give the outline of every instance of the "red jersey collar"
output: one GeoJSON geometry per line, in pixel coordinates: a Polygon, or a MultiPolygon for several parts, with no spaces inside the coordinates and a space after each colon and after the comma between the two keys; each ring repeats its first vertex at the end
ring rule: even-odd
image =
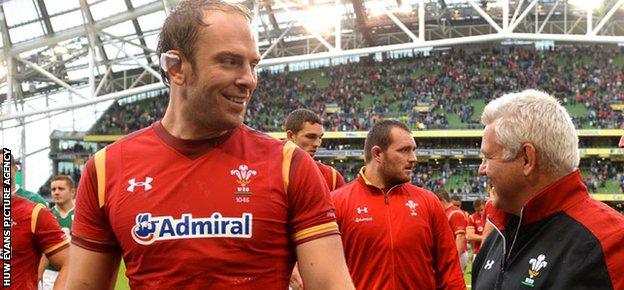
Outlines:
{"type": "Polygon", "coordinates": [[[393,189],[398,189],[405,185],[407,183],[396,185],[390,188],[380,188],[376,186],[366,177],[364,172],[365,166],[362,166],[360,170],[356,179],[358,182],[365,186],[367,186],[373,189],[375,189],[374,192],[378,192],[384,194],[388,192],[393,189]]]}
{"type": "Polygon", "coordinates": [[[172,135],[165,129],[160,120],[152,124],[152,127],[156,135],[162,139],[167,144],[180,153],[191,159],[195,159],[201,156],[209,150],[218,146],[225,142],[232,134],[240,129],[242,125],[237,127],[236,128],[221,136],[207,139],[195,140],[190,140],[180,139],[172,135]]]}
{"type": "MultiPolygon", "coordinates": [[[[522,224],[530,224],[541,220],[559,211],[563,211],[588,198],[590,198],[586,187],[583,181],[579,169],[563,177],[546,188],[526,202],[522,210],[522,224]]],[[[511,214],[506,213],[493,207],[492,221],[499,229],[503,229],[511,214]]]]}

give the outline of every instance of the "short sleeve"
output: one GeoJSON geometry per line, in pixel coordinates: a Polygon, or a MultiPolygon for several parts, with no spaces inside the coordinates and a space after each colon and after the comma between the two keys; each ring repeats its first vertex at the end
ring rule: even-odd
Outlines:
{"type": "Polygon", "coordinates": [[[467,222],[465,217],[462,211],[458,210],[457,210],[450,212],[449,221],[452,230],[455,235],[463,233],[465,233],[467,225],[467,222]]]}
{"type": "Polygon", "coordinates": [[[321,173],[315,163],[310,156],[300,149],[295,148],[291,158],[288,187],[289,213],[289,224],[290,224],[293,242],[298,245],[305,242],[326,236],[335,234],[339,234],[334,208],[329,196],[329,190],[321,173]]]}
{"type": "Polygon", "coordinates": [[[38,246],[45,255],[49,257],[69,246],[69,241],[67,237],[60,227],[53,214],[46,208],[43,205],[39,204],[33,209],[33,215],[36,215],[36,223],[34,229],[35,240],[38,246]]]}
{"type": "Polygon", "coordinates": [[[107,216],[105,212],[105,207],[100,205],[97,188],[97,181],[94,160],[90,159],[85,166],[80,181],[77,193],[74,217],[74,221],[72,227],[72,243],[80,247],[90,250],[100,252],[111,252],[118,251],[118,244],[111,229],[107,216]]]}
{"type": "Polygon", "coordinates": [[[460,265],[459,256],[456,247],[455,238],[450,228],[448,220],[441,205],[438,201],[433,199],[435,196],[431,195],[428,205],[430,211],[432,227],[432,231],[434,235],[433,248],[434,263],[433,264],[436,283],[436,289],[466,289],[464,280],[460,265]]]}

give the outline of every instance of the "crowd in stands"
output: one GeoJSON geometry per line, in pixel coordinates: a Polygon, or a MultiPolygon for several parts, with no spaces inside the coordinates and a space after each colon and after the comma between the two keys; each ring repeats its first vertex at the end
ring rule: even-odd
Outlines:
{"type": "MultiPolygon", "coordinates": [[[[560,47],[551,51],[539,51],[529,48],[508,47],[488,48],[469,51],[458,48],[446,50],[432,51],[430,56],[418,56],[384,60],[383,63],[364,61],[329,67],[315,70],[317,77],[306,77],[301,73],[271,73],[267,71],[260,73],[258,87],[250,104],[246,120],[247,124],[262,131],[281,131],[284,118],[292,110],[303,107],[315,111],[323,118],[326,131],[343,131],[366,130],[378,119],[390,117],[399,118],[411,125],[415,129],[449,129],[449,114],[458,115],[460,128],[481,128],[471,100],[482,100],[486,102],[505,93],[532,88],[544,90],[556,96],[565,105],[572,106],[580,104],[586,113],[573,117],[577,128],[616,128],[624,126],[623,112],[613,110],[610,105],[624,103],[624,71],[622,67],[622,52],[598,46],[581,46],[576,47],[560,47]],[[425,108],[419,111],[414,107],[425,108]]],[[[163,116],[168,98],[164,95],[144,101],[122,105],[115,103],[92,128],[91,134],[125,134],[149,125],[163,116]]]]}
{"type": "Polygon", "coordinates": [[[620,192],[624,194],[624,164],[620,162],[616,163],[613,163],[609,161],[604,161],[593,160],[589,161],[583,161],[582,168],[587,168],[588,171],[584,179],[587,186],[590,192],[596,192],[598,189],[607,187],[608,180],[614,183],[619,187],[620,192]]]}
{"type": "Polygon", "coordinates": [[[103,135],[114,135],[121,134],[125,135],[137,130],[148,126],[163,117],[168,101],[168,96],[164,94],[160,96],[122,105],[115,101],[90,130],[90,134],[103,135]]]}

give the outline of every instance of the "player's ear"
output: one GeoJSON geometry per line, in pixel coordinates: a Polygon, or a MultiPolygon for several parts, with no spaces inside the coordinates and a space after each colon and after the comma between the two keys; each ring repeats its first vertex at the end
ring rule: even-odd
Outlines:
{"type": "Polygon", "coordinates": [[[191,72],[190,70],[191,68],[190,64],[186,58],[184,58],[180,52],[176,50],[170,50],[160,55],[161,68],[168,74],[169,82],[178,86],[183,85],[189,76],[191,72]]]}
{"type": "Polygon", "coordinates": [[[519,157],[523,159],[523,172],[525,176],[527,176],[534,172],[537,166],[537,159],[538,157],[537,150],[533,144],[529,143],[526,143],[522,145],[520,152],[521,156],[519,157]]]}
{"type": "Polygon", "coordinates": [[[372,147],[371,150],[372,159],[378,162],[381,162],[381,154],[383,153],[383,149],[380,146],[376,145],[372,147]]]}
{"type": "Polygon", "coordinates": [[[287,140],[288,140],[292,141],[294,138],[295,133],[291,130],[287,130],[286,133],[287,140]]]}

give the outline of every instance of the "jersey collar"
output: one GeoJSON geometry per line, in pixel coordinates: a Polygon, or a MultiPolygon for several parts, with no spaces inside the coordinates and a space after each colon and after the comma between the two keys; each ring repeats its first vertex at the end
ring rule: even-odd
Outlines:
{"type": "MultiPolygon", "coordinates": [[[[564,211],[584,200],[590,198],[586,187],[583,181],[579,169],[563,177],[550,185],[526,202],[522,210],[522,224],[529,224],[539,221],[560,211],[564,211]]],[[[494,208],[491,220],[498,228],[502,230],[511,215],[494,208]]]]}

